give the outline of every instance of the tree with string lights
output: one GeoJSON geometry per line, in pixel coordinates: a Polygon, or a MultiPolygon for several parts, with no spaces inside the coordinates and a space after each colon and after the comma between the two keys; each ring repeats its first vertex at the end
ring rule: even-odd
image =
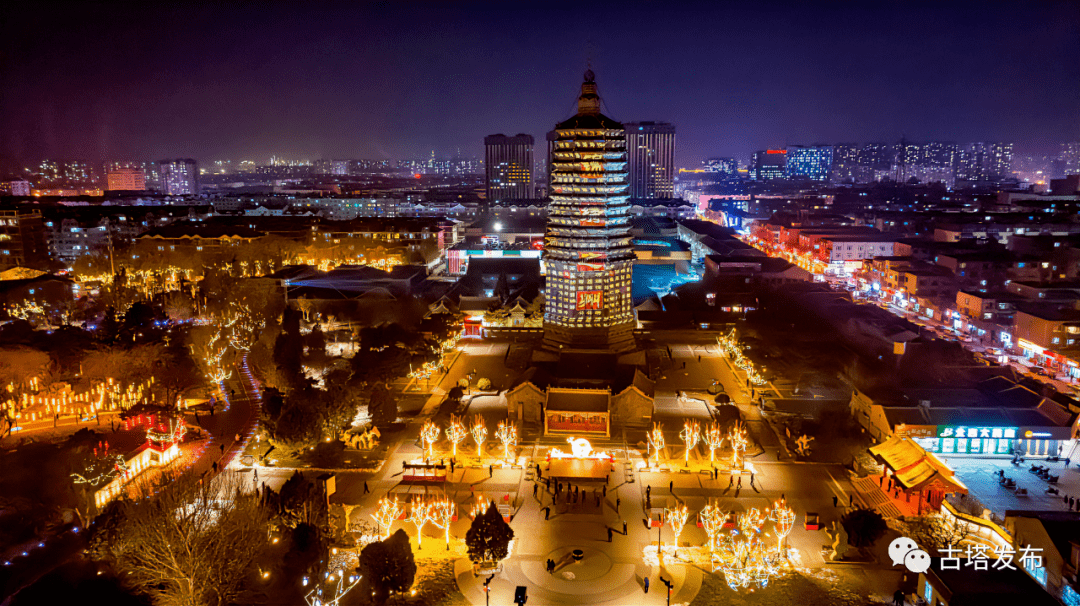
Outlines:
{"type": "Polygon", "coordinates": [[[673,545],[677,553],[678,539],[687,521],[689,512],[685,503],[681,501],[672,509],[665,509],[665,517],[673,531],[673,545]]]}
{"type": "Polygon", "coordinates": [[[517,429],[513,422],[508,421],[504,422],[499,421],[495,436],[503,444],[504,459],[510,462],[511,458],[510,453],[511,449],[515,447],[517,442],[517,429]]]}
{"type": "Polygon", "coordinates": [[[398,518],[403,511],[396,497],[386,496],[379,500],[378,504],[378,508],[372,516],[378,524],[380,529],[384,533],[383,540],[387,539],[390,535],[392,525],[398,518]]]}
{"type": "Polygon", "coordinates": [[[698,517],[708,538],[708,548],[710,553],[715,553],[717,546],[717,539],[730,516],[730,512],[722,510],[713,503],[710,503],[698,513],[698,517]]]}
{"type": "Polygon", "coordinates": [[[463,441],[469,434],[465,428],[460,418],[451,413],[450,421],[445,431],[447,438],[452,443],[452,456],[456,457],[456,451],[459,443],[463,441]]]}
{"type": "Polygon", "coordinates": [[[748,446],[748,440],[746,431],[741,422],[736,422],[729,432],[728,436],[728,440],[732,447],[733,452],[732,465],[732,470],[741,470],[743,467],[743,463],[740,457],[742,452],[746,450],[748,446]]]}
{"type": "Polygon", "coordinates": [[[685,465],[689,466],[689,455],[691,450],[696,447],[701,435],[699,422],[692,420],[684,420],[684,429],[680,432],[680,436],[684,442],[685,446],[685,465]]]}
{"type": "Polygon", "coordinates": [[[659,466],[660,452],[665,446],[665,442],[661,423],[654,422],[653,427],[647,435],[648,440],[655,455],[656,466],[659,466]]]}
{"type": "Polygon", "coordinates": [[[711,465],[714,461],[714,451],[721,447],[725,438],[722,429],[718,423],[710,422],[703,434],[702,439],[709,451],[710,461],[711,465]]]}
{"type": "Polygon", "coordinates": [[[420,435],[425,454],[425,462],[434,455],[433,450],[433,443],[438,440],[440,430],[436,424],[430,421],[426,421],[423,426],[420,435]]]}
{"type": "Polygon", "coordinates": [[[482,446],[486,439],[488,432],[482,416],[478,414],[474,416],[470,431],[472,437],[477,446],[477,458],[482,460],[483,452],[482,446]]]}
{"type": "Polygon", "coordinates": [[[429,502],[422,498],[416,497],[411,503],[409,516],[406,520],[414,525],[417,530],[418,547],[422,547],[422,530],[427,523],[436,521],[436,512],[433,503],[429,502]]]}
{"type": "Polygon", "coordinates": [[[434,523],[445,531],[446,549],[450,550],[450,527],[452,522],[456,517],[457,510],[455,501],[446,496],[444,496],[433,503],[434,523]]]}

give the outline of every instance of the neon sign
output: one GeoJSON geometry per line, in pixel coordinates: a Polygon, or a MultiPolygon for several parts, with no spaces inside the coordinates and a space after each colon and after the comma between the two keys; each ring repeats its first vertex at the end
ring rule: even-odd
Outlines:
{"type": "Polygon", "coordinates": [[[576,310],[599,310],[603,308],[603,291],[596,290],[594,291],[578,291],[576,294],[577,299],[576,310]]]}

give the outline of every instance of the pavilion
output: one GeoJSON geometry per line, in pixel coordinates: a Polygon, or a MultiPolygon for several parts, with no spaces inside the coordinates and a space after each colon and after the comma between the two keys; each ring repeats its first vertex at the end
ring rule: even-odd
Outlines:
{"type": "Polygon", "coordinates": [[[895,436],[884,442],[869,449],[874,458],[885,466],[887,476],[891,478],[906,495],[909,503],[912,494],[918,493],[918,511],[921,516],[924,501],[935,510],[939,508],[946,495],[953,493],[968,494],[968,489],[948,466],[933,454],[920,447],[912,438],[895,436]]]}

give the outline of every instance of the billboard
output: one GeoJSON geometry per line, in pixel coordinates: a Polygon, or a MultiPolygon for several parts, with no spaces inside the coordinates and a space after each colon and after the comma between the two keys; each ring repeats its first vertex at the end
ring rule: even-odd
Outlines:
{"type": "Polygon", "coordinates": [[[600,310],[603,306],[603,291],[597,290],[592,291],[579,291],[576,293],[577,299],[576,310],[600,310]]]}

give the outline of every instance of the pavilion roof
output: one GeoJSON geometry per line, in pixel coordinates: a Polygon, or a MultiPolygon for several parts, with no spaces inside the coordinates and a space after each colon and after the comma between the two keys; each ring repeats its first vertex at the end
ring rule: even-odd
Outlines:
{"type": "Polygon", "coordinates": [[[873,456],[890,468],[905,491],[919,490],[932,484],[936,484],[935,489],[948,493],[960,492],[964,494],[968,493],[968,489],[945,463],[921,447],[911,438],[894,436],[884,443],[871,447],[870,451],[873,456]]]}

